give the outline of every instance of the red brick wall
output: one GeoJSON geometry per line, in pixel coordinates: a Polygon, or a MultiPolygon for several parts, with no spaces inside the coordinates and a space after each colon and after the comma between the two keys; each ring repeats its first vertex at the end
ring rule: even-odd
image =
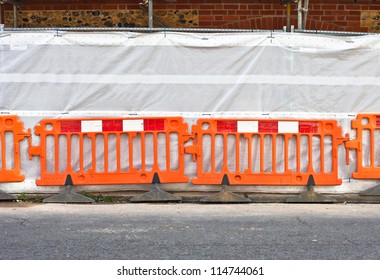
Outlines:
{"type": "MultiPolygon", "coordinates": [[[[199,16],[199,27],[226,28],[271,29],[281,29],[286,24],[285,11],[285,7],[280,5],[280,0],[154,0],[154,9],[160,10],[171,9],[191,9],[198,10],[199,16]]],[[[368,27],[364,26],[361,20],[362,12],[370,10],[380,11],[380,0],[310,0],[307,25],[307,29],[349,31],[368,31],[368,27]]],[[[22,10],[71,10],[118,9],[122,10],[127,9],[138,9],[138,4],[139,0],[78,0],[25,0],[23,5],[19,7],[22,10]]],[[[293,3],[291,7],[292,23],[297,28],[297,5],[293,3]]],[[[12,9],[12,5],[5,5],[7,9],[12,9]]]]}

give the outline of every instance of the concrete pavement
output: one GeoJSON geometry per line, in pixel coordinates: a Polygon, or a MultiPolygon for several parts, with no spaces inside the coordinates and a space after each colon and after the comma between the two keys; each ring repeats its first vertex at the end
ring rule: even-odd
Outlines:
{"type": "Polygon", "coordinates": [[[185,203],[179,204],[118,204],[72,205],[25,203],[0,203],[0,259],[179,259],[359,259],[380,259],[380,204],[336,204],[322,205],[318,204],[302,205],[276,204],[216,205],[206,205],[185,203]]]}

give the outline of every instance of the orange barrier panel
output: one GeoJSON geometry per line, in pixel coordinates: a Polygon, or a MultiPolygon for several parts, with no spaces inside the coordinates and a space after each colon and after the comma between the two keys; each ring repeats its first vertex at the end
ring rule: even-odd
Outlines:
{"type": "Polygon", "coordinates": [[[24,175],[21,174],[20,165],[20,147],[19,143],[25,138],[30,136],[30,129],[27,133],[23,129],[23,122],[19,121],[18,116],[12,116],[9,115],[5,116],[0,116],[0,134],[1,152],[0,156],[1,160],[0,175],[0,182],[20,182],[24,180],[24,175]]]}
{"type": "Polygon", "coordinates": [[[359,114],[355,120],[352,120],[351,124],[352,128],[356,130],[356,139],[347,141],[345,142],[346,154],[346,163],[349,164],[349,150],[352,149],[357,151],[357,171],[352,174],[353,178],[360,179],[380,179],[380,115],[366,114],[359,114]]]}
{"type": "Polygon", "coordinates": [[[307,185],[309,175],[313,176],[316,185],[339,185],[342,181],[338,178],[337,155],[337,147],[343,143],[342,130],[334,120],[311,120],[301,121],[279,120],[261,120],[245,119],[241,120],[231,119],[200,119],[197,124],[192,126],[192,132],[195,136],[193,145],[185,148],[185,152],[193,155],[193,160],[198,163],[197,176],[191,181],[195,184],[221,184],[224,175],[228,175],[230,185],[307,185]]]}
{"type": "Polygon", "coordinates": [[[41,121],[40,125],[35,127],[35,133],[40,136],[40,146],[29,147],[30,156],[41,156],[41,178],[36,180],[36,185],[64,185],[68,174],[72,179],[74,185],[101,184],[145,184],[152,183],[154,174],[157,173],[162,183],[188,182],[188,178],[184,174],[184,143],[189,140],[190,136],[187,131],[187,125],[181,117],[169,117],[165,118],[139,118],[117,119],[46,119],[41,121]]]}

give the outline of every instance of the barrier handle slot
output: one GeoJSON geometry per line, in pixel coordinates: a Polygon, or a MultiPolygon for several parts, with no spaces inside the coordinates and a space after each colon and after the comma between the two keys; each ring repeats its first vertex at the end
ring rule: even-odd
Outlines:
{"type": "Polygon", "coordinates": [[[32,143],[32,137],[28,137],[28,148],[29,160],[32,160],[33,156],[38,156],[42,157],[42,151],[41,146],[33,146],[32,143]]]}
{"type": "Polygon", "coordinates": [[[193,155],[192,156],[193,163],[194,162],[196,162],[199,154],[200,148],[198,145],[191,145],[193,146],[189,146],[185,147],[185,153],[193,155]]]}
{"type": "Polygon", "coordinates": [[[361,142],[356,139],[354,140],[348,140],[349,138],[349,134],[347,133],[346,135],[347,141],[344,142],[344,146],[346,150],[346,165],[349,165],[350,163],[350,159],[349,154],[350,156],[350,150],[354,150],[361,151],[361,142]]]}

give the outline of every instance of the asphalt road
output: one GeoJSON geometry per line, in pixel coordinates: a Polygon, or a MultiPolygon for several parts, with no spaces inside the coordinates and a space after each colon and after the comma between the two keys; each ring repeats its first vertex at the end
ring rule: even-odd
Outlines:
{"type": "Polygon", "coordinates": [[[315,205],[261,204],[233,205],[167,204],[124,204],[102,205],[77,205],[0,203],[0,259],[158,259],[162,260],[171,259],[224,259],[278,259],[380,259],[380,205],[350,204],[315,205]]]}

